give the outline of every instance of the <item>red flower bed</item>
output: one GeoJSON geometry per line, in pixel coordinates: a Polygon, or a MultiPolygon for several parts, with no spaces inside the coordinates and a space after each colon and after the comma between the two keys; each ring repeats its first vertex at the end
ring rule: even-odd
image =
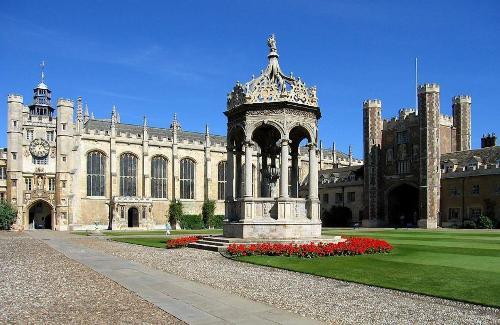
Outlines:
{"type": "Polygon", "coordinates": [[[168,240],[166,244],[166,248],[175,248],[184,247],[188,245],[190,243],[195,242],[200,238],[197,236],[187,236],[185,237],[181,237],[173,239],[168,240]]]}
{"type": "Polygon", "coordinates": [[[316,243],[312,242],[307,244],[281,243],[267,243],[245,244],[229,244],[227,251],[230,255],[237,256],[259,255],[280,256],[316,257],[325,256],[354,255],[381,253],[389,253],[393,248],[389,243],[383,240],[371,238],[353,237],[348,237],[346,241],[337,243],[316,243]]]}

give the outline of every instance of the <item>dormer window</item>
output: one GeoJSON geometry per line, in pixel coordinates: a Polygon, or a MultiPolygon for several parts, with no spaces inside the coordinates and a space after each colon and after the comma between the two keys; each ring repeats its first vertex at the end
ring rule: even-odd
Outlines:
{"type": "Polygon", "coordinates": [[[476,162],[470,162],[467,167],[467,170],[477,170],[478,166],[478,163],[476,162]]]}

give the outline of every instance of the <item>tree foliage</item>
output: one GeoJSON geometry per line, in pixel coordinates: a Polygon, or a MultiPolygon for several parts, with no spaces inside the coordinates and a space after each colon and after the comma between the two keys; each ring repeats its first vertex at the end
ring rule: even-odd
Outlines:
{"type": "Polygon", "coordinates": [[[14,222],[15,222],[17,216],[17,212],[14,206],[8,202],[4,201],[0,201],[0,230],[9,230],[14,222]]]}

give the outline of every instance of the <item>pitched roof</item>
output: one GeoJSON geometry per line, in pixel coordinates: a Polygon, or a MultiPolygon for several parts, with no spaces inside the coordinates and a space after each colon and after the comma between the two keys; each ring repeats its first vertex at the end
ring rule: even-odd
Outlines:
{"type": "Polygon", "coordinates": [[[464,166],[472,159],[480,162],[483,164],[495,164],[500,158],[500,146],[495,146],[493,147],[489,147],[478,149],[454,152],[441,155],[441,162],[446,162],[450,161],[455,163],[460,166],[464,166]]]}

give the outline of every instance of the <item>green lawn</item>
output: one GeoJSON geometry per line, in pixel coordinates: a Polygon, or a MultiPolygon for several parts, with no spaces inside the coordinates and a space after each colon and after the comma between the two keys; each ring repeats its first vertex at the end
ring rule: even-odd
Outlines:
{"type": "Polygon", "coordinates": [[[242,261],[344,280],[436,296],[492,306],[500,308],[500,231],[474,231],[452,230],[443,231],[413,230],[381,230],[373,231],[325,229],[323,235],[342,235],[371,237],[385,239],[393,245],[394,249],[390,254],[332,257],[310,259],[287,257],[253,256],[237,258],[242,261]]]}
{"type": "MultiPolygon", "coordinates": [[[[161,235],[165,235],[165,230],[150,230],[128,231],[113,231],[115,230],[108,231],[106,230],[101,232],[108,236],[135,236],[142,235],[140,236],[149,235],[156,236],[161,235]]],[[[189,235],[193,234],[208,235],[222,235],[222,229],[202,229],[200,230],[172,230],[171,233],[173,235],[189,235]]],[[[89,233],[85,231],[75,231],[74,234],[85,235],[89,233]]]]}
{"type": "Polygon", "coordinates": [[[113,241],[122,242],[139,245],[154,247],[161,248],[165,248],[166,246],[166,242],[168,238],[164,237],[165,238],[157,238],[159,237],[154,238],[130,237],[122,237],[118,238],[114,238],[112,239],[113,241]]]}

